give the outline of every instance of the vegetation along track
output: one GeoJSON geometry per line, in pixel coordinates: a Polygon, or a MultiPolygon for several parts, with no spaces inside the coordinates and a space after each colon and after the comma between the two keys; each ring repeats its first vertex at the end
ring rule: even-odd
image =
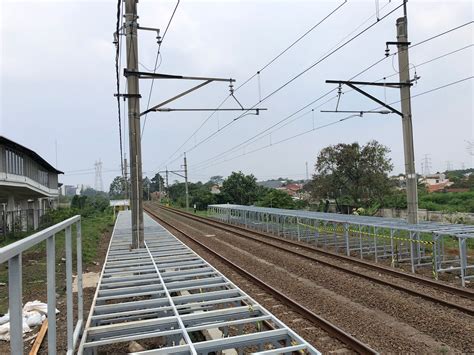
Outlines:
{"type": "MultiPolygon", "coordinates": [[[[257,286],[266,293],[288,307],[297,315],[301,316],[310,322],[310,326],[315,325],[322,330],[323,336],[320,330],[314,334],[315,338],[323,340],[323,344],[319,344],[317,339],[315,346],[321,345],[331,351],[348,349],[341,347],[340,343],[344,344],[348,348],[360,354],[379,354],[370,347],[321,317],[254,275],[230,260],[199,241],[184,230],[159,217],[152,209],[145,207],[145,210],[154,218],[162,224],[176,231],[187,238],[226,265],[230,267],[257,286]],[[327,342],[326,332],[330,337],[339,340],[327,342]]],[[[300,323],[300,319],[293,317],[293,322],[300,323]]],[[[255,292],[262,296],[261,290],[255,292]]],[[[305,324],[300,324],[299,327],[305,327],[305,324]]],[[[268,302],[269,298],[265,296],[265,300],[268,302]]],[[[284,316],[288,318],[287,311],[284,316]]],[[[273,307],[279,307],[274,304],[273,307]]]]}
{"type": "Polygon", "coordinates": [[[316,253],[313,246],[301,244],[250,230],[216,222],[177,210],[159,209],[160,206],[148,205],[159,212],[160,216],[167,221],[171,221],[206,244],[293,298],[315,312],[352,334],[359,339],[380,351],[412,351],[428,353],[433,351],[474,352],[474,344],[471,336],[474,329],[472,314],[473,302],[472,291],[458,288],[433,281],[434,287],[418,282],[419,276],[415,275],[412,282],[410,276],[396,277],[398,271],[394,274],[359,264],[357,259],[353,262],[335,258],[330,254],[316,253]]]}

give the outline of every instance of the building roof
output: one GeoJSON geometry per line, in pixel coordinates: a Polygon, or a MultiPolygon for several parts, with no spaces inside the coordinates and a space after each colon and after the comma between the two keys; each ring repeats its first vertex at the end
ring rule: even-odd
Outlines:
{"type": "Polygon", "coordinates": [[[301,190],[303,186],[302,184],[292,183],[287,185],[286,184],[286,189],[289,190],[293,191],[297,191],[301,190]]]}
{"type": "Polygon", "coordinates": [[[129,206],[130,204],[130,200],[126,199],[122,199],[124,200],[110,200],[109,206],[115,207],[116,206],[129,206]]]}
{"type": "Polygon", "coordinates": [[[65,173],[59,170],[58,170],[50,164],[47,161],[34,151],[16,142],[5,137],[0,135],[0,144],[2,144],[10,147],[18,151],[25,153],[47,169],[58,174],[63,174],[65,173]]]}
{"type": "Polygon", "coordinates": [[[435,184],[428,184],[427,187],[428,192],[433,192],[440,191],[447,187],[451,184],[449,180],[448,180],[435,184]]]}

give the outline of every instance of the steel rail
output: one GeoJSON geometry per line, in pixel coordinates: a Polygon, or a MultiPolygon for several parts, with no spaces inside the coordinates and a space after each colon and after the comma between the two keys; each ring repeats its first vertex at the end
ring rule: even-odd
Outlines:
{"type": "Polygon", "coordinates": [[[363,343],[348,333],[313,312],[304,306],[298,303],[286,295],[252,274],[199,241],[188,233],[158,216],[157,213],[150,208],[144,206],[144,210],[149,213],[151,217],[177,231],[201,247],[227,265],[233,268],[239,273],[278,299],[299,314],[311,322],[317,325],[329,334],[354,350],[361,354],[379,354],[368,345],[363,343]]]}
{"type": "Polygon", "coordinates": [[[329,262],[316,257],[304,254],[299,251],[290,249],[231,229],[233,228],[248,233],[269,238],[278,242],[309,251],[318,253],[330,257],[335,257],[350,263],[354,263],[382,272],[407,279],[413,282],[420,282],[438,289],[463,297],[470,299],[474,299],[474,293],[470,290],[458,288],[450,285],[446,285],[438,282],[384,267],[349,257],[322,250],[309,245],[288,240],[245,228],[232,225],[218,221],[211,220],[207,218],[200,217],[168,207],[158,206],[165,210],[182,216],[245,238],[253,240],[306,259],[325,265],[356,276],[361,277],[382,285],[388,286],[411,295],[423,298],[450,308],[458,310],[469,315],[474,316],[474,309],[463,306],[450,301],[440,299],[406,287],[341,266],[329,262]]]}

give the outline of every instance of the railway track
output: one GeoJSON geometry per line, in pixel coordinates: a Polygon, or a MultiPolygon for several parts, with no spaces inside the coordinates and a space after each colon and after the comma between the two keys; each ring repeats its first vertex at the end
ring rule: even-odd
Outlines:
{"type": "Polygon", "coordinates": [[[360,354],[378,354],[378,352],[341,329],[313,312],[262,280],[251,273],[220,254],[211,248],[201,242],[182,229],[159,217],[155,211],[148,207],[143,207],[151,216],[162,224],[176,231],[194,243],[220,261],[234,270],[252,283],[256,285],[265,292],[285,305],[297,314],[304,318],[312,324],[316,325],[333,338],[337,339],[341,343],[348,348],[360,354]]]}
{"type": "Polygon", "coordinates": [[[365,261],[337,254],[311,246],[302,242],[293,241],[238,226],[231,225],[218,221],[196,216],[192,214],[159,205],[154,208],[161,208],[167,211],[187,218],[226,232],[267,245],[299,257],[322,264],[364,279],[422,298],[449,308],[457,310],[474,317],[474,309],[465,305],[453,302],[447,298],[451,295],[460,297],[464,299],[468,302],[474,300],[474,292],[469,289],[461,288],[437,281],[425,278],[365,261]],[[411,287],[404,285],[345,266],[314,256],[314,253],[327,257],[343,261],[347,264],[352,264],[385,275],[400,278],[409,282],[413,286],[411,287]],[[447,294],[444,299],[427,293],[422,290],[417,290],[419,284],[437,290],[441,291],[447,294]]]}

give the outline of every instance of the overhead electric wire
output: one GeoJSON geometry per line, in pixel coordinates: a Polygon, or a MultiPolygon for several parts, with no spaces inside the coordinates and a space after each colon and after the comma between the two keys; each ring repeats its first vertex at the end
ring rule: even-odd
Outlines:
{"type": "MultiPolygon", "coordinates": [[[[233,160],[245,155],[251,154],[262,150],[272,146],[277,145],[290,140],[320,129],[328,127],[345,121],[355,117],[360,117],[360,115],[350,115],[336,121],[307,130],[296,134],[289,137],[284,138],[274,143],[272,143],[238,155],[218,162],[215,162],[206,166],[197,168],[196,170],[193,169],[193,166],[189,166],[191,171],[197,171],[208,168],[212,166],[221,164],[231,160],[233,160]]],[[[474,76],[470,76],[434,88],[411,96],[411,98],[415,98],[421,96],[443,89],[469,80],[474,79],[474,76]]],[[[402,102],[404,100],[400,100],[389,103],[391,105],[402,102]]],[[[374,111],[382,106],[375,108],[374,107],[374,111]]]]}
{"type": "MultiPolygon", "coordinates": [[[[409,47],[411,48],[430,41],[454,31],[466,26],[472,23],[473,21],[468,22],[450,29],[412,45],[409,47]]],[[[397,54],[398,52],[393,53],[388,56],[385,56],[375,62],[348,80],[352,80],[366,72],[387,59],[388,58],[397,54]]],[[[206,141],[216,134],[224,128],[230,124],[228,124],[195,145],[190,151],[206,141]]],[[[417,66],[420,66],[429,62],[439,59],[443,57],[467,48],[466,46],[462,48],[433,59],[427,62],[423,63],[417,66]]],[[[170,156],[170,158],[174,155],[195,135],[196,131],[170,156]]],[[[368,29],[380,21],[378,21],[365,29],[347,42],[343,44],[343,46],[357,37],[368,29]]],[[[381,20],[386,17],[399,8],[402,4],[391,11],[379,20],[381,20]]],[[[204,124],[215,113],[214,111],[198,129],[199,130],[204,124]]],[[[289,118],[301,111],[299,110],[287,117],[289,118]]],[[[336,90],[334,89],[327,92],[324,96],[327,95],[336,90]]],[[[228,98],[228,97],[218,106],[220,107],[228,98]]],[[[229,123],[232,124],[236,119],[235,119],[229,123]]],[[[176,161],[179,157],[172,161],[172,162],[176,161]]],[[[301,110],[306,107],[308,106],[304,106],[301,110]]],[[[362,27],[360,24],[358,28],[362,27]]],[[[240,116],[236,118],[238,119],[241,117],[240,116]]],[[[364,23],[368,21],[367,19],[364,23]]],[[[239,146],[243,144],[241,143],[239,146]]],[[[212,159],[217,157],[213,157],[212,159]]]]}
{"type": "Polygon", "coordinates": [[[474,21],[471,20],[463,24],[450,29],[431,37],[417,43],[409,46],[409,48],[413,48],[417,46],[425,43],[452,32],[474,23],[474,21]]]}
{"type": "MultiPolygon", "coordinates": [[[[337,45],[330,51],[322,57],[315,63],[296,76],[291,79],[272,93],[266,96],[262,101],[266,99],[272,95],[280,90],[298,77],[302,75],[306,72],[325,59],[362,34],[395,11],[403,5],[403,3],[389,12],[381,18],[351,38],[347,41],[340,45],[337,45]]],[[[282,122],[290,118],[294,115],[300,112],[314,103],[330,94],[337,89],[331,89],[320,97],[306,105],[292,114],[288,116],[284,119],[280,121],[275,125],[277,125],[282,122]]],[[[191,151],[195,148],[200,144],[209,139],[214,135],[227,126],[233,123],[236,119],[235,119],[226,125],[203,140],[198,143],[187,152],[191,151]]],[[[383,58],[362,71],[354,76],[349,80],[351,80],[360,75],[382,61],[387,58],[383,58]]],[[[369,19],[365,20],[362,24],[357,27],[357,29],[367,22],[372,16],[369,19]]],[[[266,130],[255,136],[250,139],[258,136],[268,130],[267,128],[266,130]]],[[[270,129],[275,126],[274,125],[269,128],[270,129]]],[[[355,32],[356,31],[352,31],[351,34],[355,32]]],[[[241,118],[240,115],[237,119],[241,118]]],[[[348,35],[344,39],[350,36],[348,35]]],[[[238,145],[239,147],[242,143],[238,145]]],[[[235,147],[230,149],[235,149],[235,147]]],[[[342,42],[340,41],[338,44],[342,42]]]]}
{"type": "MultiPolygon", "coordinates": [[[[154,73],[155,73],[159,66],[158,64],[158,60],[160,56],[161,47],[175,14],[178,7],[180,3],[180,0],[178,0],[170,18],[163,34],[158,45],[153,72],[154,73]]],[[[153,91],[155,78],[153,76],[151,83],[148,96],[147,102],[147,106],[146,111],[149,109],[152,93],[153,91]]],[[[140,139],[142,139],[146,124],[147,120],[148,112],[147,112],[144,117],[144,122],[142,127],[140,139]]],[[[161,61],[160,64],[161,66],[161,61]]]]}
{"type": "Polygon", "coordinates": [[[347,0],[343,0],[345,1],[334,9],[327,15],[317,23],[309,29],[302,35],[288,46],[276,56],[266,64],[259,70],[245,81],[236,88],[235,90],[239,89],[245,85],[256,76],[259,74],[269,66],[295,45],[315,29],[340,9],[344,5],[347,3],[347,0]]]}
{"type": "MultiPolygon", "coordinates": [[[[230,152],[239,148],[246,143],[252,141],[251,143],[269,135],[268,134],[260,137],[259,136],[276,126],[292,117],[316,102],[327,95],[336,90],[337,89],[332,89],[317,99],[304,106],[276,123],[260,132],[248,139],[227,150],[194,165],[195,166],[201,165],[218,158],[230,152]]],[[[457,53],[473,46],[473,44],[470,44],[428,60],[417,65],[417,68],[453,54],[457,53]]],[[[374,66],[374,64],[380,63],[380,60],[379,60],[354,76],[348,80],[352,80],[374,66]]],[[[385,79],[399,74],[397,73],[391,75],[383,77],[372,82],[375,83],[385,79]]],[[[438,38],[441,35],[431,36],[428,40],[423,40],[421,43],[425,43],[432,39],[438,38]]],[[[345,91],[344,94],[355,90],[352,89],[345,91]]],[[[445,34],[450,32],[453,30],[442,32],[445,34]]],[[[279,129],[285,126],[286,124],[278,128],[279,129]]],[[[455,28],[460,28],[463,26],[458,26],[455,28]]],[[[418,45],[420,43],[417,43],[414,45],[418,45]]],[[[327,101],[333,100],[333,98],[327,101]]],[[[323,105],[317,106],[319,107],[323,105]]],[[[293,122],[293,120],[289,122],[293,122]]]]}
{"type": "MultiPolygon", "coordinates": [[[[275,127],[286,121],[312,105],[330,94],[334,90],[331,90],[297,110],[279,121],[268,127],[262,131],[231,148],[225,151],[220,153],[217,155],[195,164],[193,165],[196,166],[201,165],[220,157],[226,154],[239,148],[247,143],[252,143],[255,141],[267,136],[267,135],[262,135],[275,127]]],[[[313,111],[312,110],[305,113],[290,121],[291,122],[304,116],[313,111]]],[[[333,97],[317,107],[319,107],[325,104],[330,101],[336,99],[333,97]]],[[[270,133],[270,134],[290,123],[287,122],[286,124],[279,127],[270,133]]]]}
{"type": "Polygon", "coordinates": [[[350,43],[357,38],[374,26],[382,21],[398,9],[404,5],[400,4],[382,17],[377,21],[373,23],[330,52],[302,71],[290,79],[267,95],[259,102],[258,102],[245,111],[244,113],[238,116],[220,128],[219,130],[212,133],[189,149],[186,151],[189,152],[193,150],[213,137],[217,134],[236,122],[246,114],[250,110],[256,107],[260,103],[265,101],[272,96],[277,93],[290,84],[306,73],[319,64],[350,43]]]}
{"type": "MultiPolygon", "coordinates": [[[[246,143],[251,142],[245,145],[246,147],[256,141],[268,136],[268,134],[263,136],[261,135],[274,127],[287,120],[296,114],[297,114],[311,105],[320,99],[326,96],[337,89],[333,89],[317,99],[304,106],[290,115],[277,122],[277,123],[258,133],[252,137],[221,153],[217,155],[200,162],[193,166],[199,166],[205,164],[241,147],[246,143]]],[[[430,63],[466,49],[472,47],[474,44],[470,44],[431,59],[421,63],[416,67],[420,67],[426,64],[430,63]]],[[[378,80],[374,81],[374,83],[393,76],[398,74],[396,73],[389,76],[384,77],[378,80]]],[[[365,70],[354,76],[349,80],[352,80],[361,73],[366,71],[365,70]]],[[[352,91],[354,91],[351,89],[344,92],[346,93],[352,91]]],[[[279,129],[290,123],[288,123],[278,128],[279,129]]],[[[292,122],[297,119],[294,119],[289,122],[292,122]]],[[[277,130],[273,130],[270,134],[275,131],[277,130]]],[[[423,41],[424,44],[427,41],[423,41]]],[[[333,100],[333,98],[327,101],[333,100]]],[[[319,105],[319,107],[323,105],[319,105]]]]}
{"type": "MultiPolygon", "coordinates": [[[[277,55],[268,62],[265,65],[246,80],[244,82],[234,89],[234,93],[245,85],[250,81],[256,76],[263,71],[272,64],[285,53],[318,27],[326,20],[339,10],[343,5],[347,3],[347,0],[344,1],[323,18],[314,25],[303,34],[294,41],[277,55]]],[[[159,168],[167,163],[171,163],[177,160],[180,156],[176,159],[170,162],[169,160],[173,158],[176,153],[180,151],[182,147],[192,139],[196,134],[214,115],[231,96],[229,93],[217,107],[200,125],[176,150],[176,151],[171,154],[164,162],[159,165],[159,168]]]]}

